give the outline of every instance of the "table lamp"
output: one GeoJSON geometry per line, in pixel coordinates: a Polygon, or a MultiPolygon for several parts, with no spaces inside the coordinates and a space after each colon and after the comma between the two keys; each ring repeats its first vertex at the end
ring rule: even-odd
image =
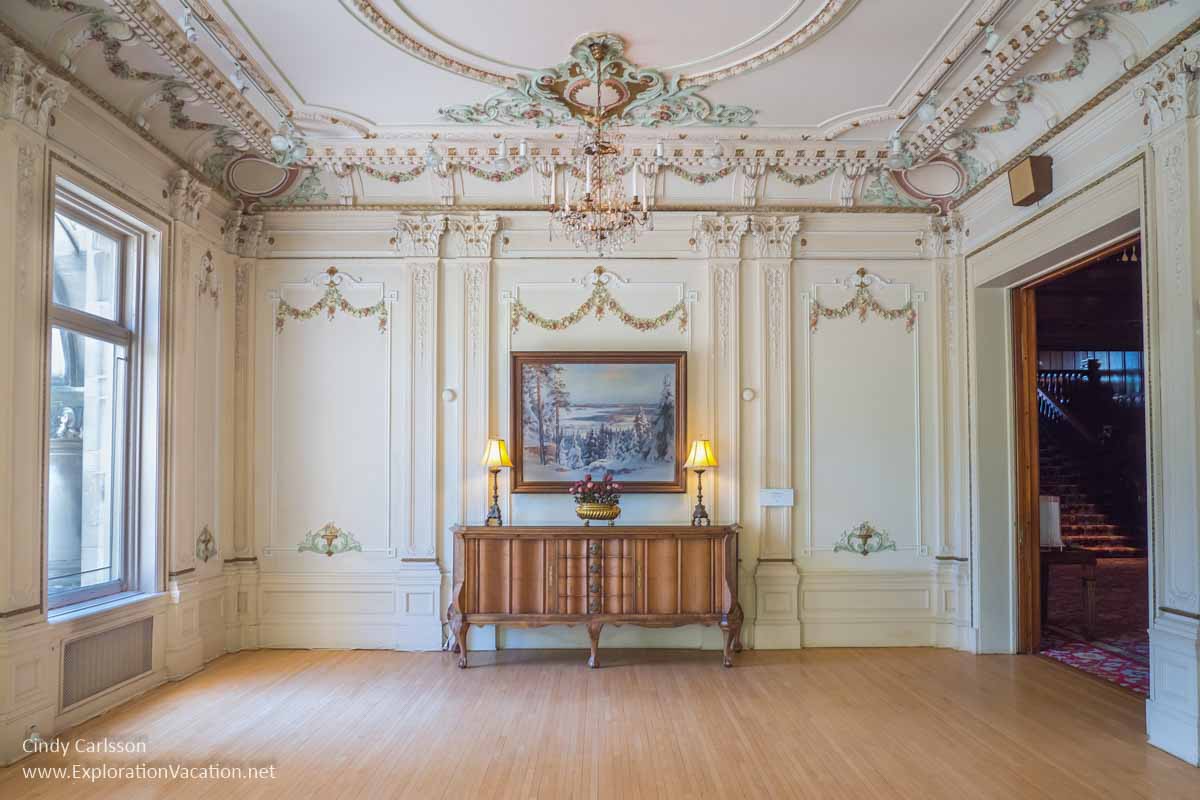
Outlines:
{"type": "Polygon", "coordinates": [[[503,526],[501,511],[498,500],[498,474],[501,468],[509,468],[513,467],[504,439],[493,438],[488,440],[482,462],[492,475],[492,502],[485,521],[485,526],[503,526]]]}
{"type": "Polygon", "coordinates": [[[710,440],[700,439],[692,442],[684,468],[694,470],[697,475],[697,502],[693,512],[691,522],[692,526],[711,525],[708,513],[702,501],[702,474],[706,469],[715,468],[718,464],[710,440]]]}

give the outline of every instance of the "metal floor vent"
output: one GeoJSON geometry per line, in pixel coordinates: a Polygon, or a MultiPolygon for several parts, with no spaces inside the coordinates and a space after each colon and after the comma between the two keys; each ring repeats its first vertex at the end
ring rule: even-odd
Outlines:
{"type": "Polygon", "coordinates": [[[67,643],[63,650],[62,708],[66,709],[133,678],[152,670],[153,617],[81,638],[67,643]]]}

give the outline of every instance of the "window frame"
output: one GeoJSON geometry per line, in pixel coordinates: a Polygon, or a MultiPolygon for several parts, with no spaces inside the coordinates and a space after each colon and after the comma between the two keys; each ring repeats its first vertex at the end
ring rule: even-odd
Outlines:
{"type": "Polygon", "coordinates": [[[48,248],[45,338],[46,350],[44,385],[47,393],[45,431],[46,435],[44,540],[48,555],[50,530],[49,497],[49,431],[51,427],[49,395],[52,389],[52,352],[55,328],[63,335],[74,333],[112,344],[117,348],[114,396],[120,391],[121,402],[114,401],[114,475],[120,475],[120,490],[113,490],[110,532],[120,551],[111,563],[119,568],[119,576],[107,582],[51,593],[48,556],[43,566],[48,611],[57,612],[134,592],[142,583],[139,571],[140,556],[139,479],[140,474],[143,349],[140,323],[145,310],[144,279],[148,253],[146,232],[120,219],[75,185],[60,178],[54,182],[48,248]],[[59,214],[78,224],[91,228],[118,242],[118,265],[114,297],[117,314],[113,320],[53,301],[55,225],[59,214]]]}

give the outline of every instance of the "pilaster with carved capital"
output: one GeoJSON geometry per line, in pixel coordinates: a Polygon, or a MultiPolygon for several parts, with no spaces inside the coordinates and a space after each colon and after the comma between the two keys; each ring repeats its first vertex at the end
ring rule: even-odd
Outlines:
{"type": "Polygon", "coordinates": [[[750,218],[749,228],[755,256],[760,259],[791,259],[794,240],[801,230],[801,220],[799,216],[756,216],[750,218]]]}
{"type": "Polygon", "coordinates": [[[1152,541],[1154,591],[1150,637],[1151,697],[1147,704],[1147,733],[1150,742],[1194,764],[1200,763],[1200,639],[1200,534],[1196,522],[1200,513],[1200,389],[1194,365],[1200,362],[1200,343],[1196,337],[1196,309],[1200,302],[1200,219],[1200,125],[1197,120],[1197,93],[1200,82],[1200,35],[1174,49],[1151,69],[1134,93],[1146,111],[1145,122],[1150,129],[1149,194],[1146,216],[1145,265],[1154,272],[1156,335],[1151,339],[1158,351],[1146,379],[1153,397],[1157,393],[1158,428],[1169,445],[1164,445],[1157,476],[1161,519],[1152,541]]]}
{"type": "Polygon", "coordinates": [[[68,97],[67,83],[52,74],[20,47],[11,46],[5,51],[0,41],[0,117],[15,120],[40,136],[46,136],[54,110],[64,105],[68,97]]]}
{"type": "Polygon", "coordinates": [[[391,242],[399,254],[406,257],[439,258],[441,241],[448,226],[448,217],[442,213],[438,215],[414,217],[401,215],[397,217],[391,242]]]}
{"type": "Polygon", "coordinates": [[[472,217],[451,217],[448,221],[448,228],[450,232],[455,234],[462,245],[462,256],[470,258],[490,258],[492,253],[492,246],[494,237],[499,228],[499,218],[494,215],[482,216],[476,215],[472,217]]]}
{"type": "Polygon", "coordinates": [[[1145,111],[1143,121],[1155,135],[1186,119],[1197,116],[1200,69],[1200,34],[1175,48],[1158,62],[1141,78],[1134,92],[1136,98],[1145,111]]]}
{"type": "Polygon", "coordinates": [[[750,226],[750,216],[701,216],[696,218],[693,227],[693,233],[690,243],[693,249],[707,254],[709,258],[736,259],[740,258],[742,240],[750,226]]]}
{"type": "Polygon", "coordinates": [[[168,192],[171,216],[175,220],[193,226],[198,224],[201,212],[211,198],[211,188],[195,178],[186,170],[179,170],[170,177],[168,184],[168,192]]]}

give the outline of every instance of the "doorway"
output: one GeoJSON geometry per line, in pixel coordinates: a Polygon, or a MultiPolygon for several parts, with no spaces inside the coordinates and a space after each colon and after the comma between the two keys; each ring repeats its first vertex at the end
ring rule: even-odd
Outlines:
{"type": "Polygon", "coordinates": [[[1014,290],[1013,317],[1017,426],[1019,651],[1040,654],[1143,695],[1149,686],[1146,412],[1142,254],[1140,237],[1134,236],[1014,290]]]}

